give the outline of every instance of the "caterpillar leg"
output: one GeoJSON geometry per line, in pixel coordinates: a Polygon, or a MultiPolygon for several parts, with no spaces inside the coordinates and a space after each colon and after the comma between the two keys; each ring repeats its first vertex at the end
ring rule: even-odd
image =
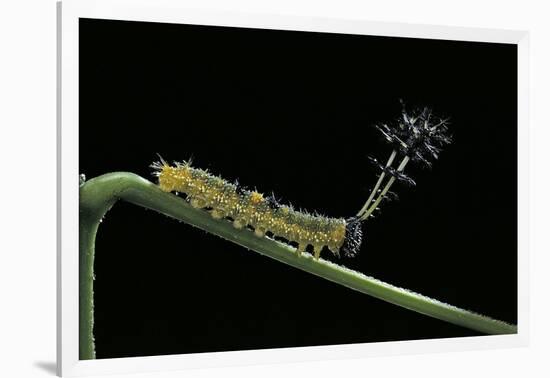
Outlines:
{"type": "Polygon", "coordinates": [[[260,237],[260,238],[265,236],[265,230],[261,228],[257,227],[256,227],[254,231],[255,236],[260,237]]]}
{"type": "Polygon", "coordinates": [[[313,247],[314,255],[314,257],[317,261],[320,257],[320,256],[323,246],[315,245],[313,247]]]}
{"type": "Polygon", "coordinates": [[[214,209],[213,209],[210,214],[211,214],[212,218],[217,219],[222,219],[224,217],[224,213],[218,210],[214,209]]]}
{"type": "Polygon", "coordinates": [[[330,246],[330,244],[328,247],[329,249],[335,256],[340,257],[340,249],[334,246],[330,246]]]}
{"type": "Polygon", "coordinates": [[[307,243],[305,243],[301,242],[303,243],[298,243],[298,246],[296,250],[297,255],[301,256],[302,252],[305,252],[307,247],[307,243]]]}
{"type": "Polygon", "coordinates": [[[192,207],[195,208],[199,208],[197,209],[203,208],[206,206],[206,202],[204,199],[197,197],[193,197],[190,202],[192,207]]]}
{"type": "Polygon", "coordinates": [[[244,223],[241,221],[237,219],[236,218],[233,222],[233,227],[237,229],[242,229],[244,227],[244,223]]]}

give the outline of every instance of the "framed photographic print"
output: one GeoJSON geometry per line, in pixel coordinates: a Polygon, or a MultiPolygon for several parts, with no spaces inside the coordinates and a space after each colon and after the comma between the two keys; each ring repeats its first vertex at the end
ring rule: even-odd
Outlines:
{"type": "Polygon", "coordinates": [[[59,145],[58,373],[64,376],[180,369],[211,366],[515,346],[526,344],[526,155],[526,32],[374,23],[366,21],[293,17],[265,14],[245,14],[184,9],[175,1],[74,1],[59,2],[59,145]]]}

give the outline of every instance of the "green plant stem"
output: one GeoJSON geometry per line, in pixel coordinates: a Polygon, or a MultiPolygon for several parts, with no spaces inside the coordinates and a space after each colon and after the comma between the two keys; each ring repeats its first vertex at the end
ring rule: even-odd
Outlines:
{"type": "Polygon", "coordinates": [[[80,352],[80,359],[95,359],[93,332],[93,269],[95,237],[101,220],[117,200],[121,199],[158,212],[187,223],[266,256],[336,283],[403,307],[426,315],[488,334],[509,334],[517,332],[516,326],[446,304],[419,294],[392,285],[321,259],[317,260],[308,254],[296,254],[293,247],[265,237],[258,237],[246,229],[236,230],[229,221],[213,219],[208,212],[191,207],[185,200],[173,194],[164,192],[156,185],[135,174],[124,172],[114,172],[97,177],[86,182],[80,188],[80,352]]]}

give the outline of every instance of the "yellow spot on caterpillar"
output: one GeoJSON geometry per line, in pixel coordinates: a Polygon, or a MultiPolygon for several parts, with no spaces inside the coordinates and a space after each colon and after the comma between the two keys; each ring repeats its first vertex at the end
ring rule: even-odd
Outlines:
{"type": "Polygon", "coordinates": [[[255,191],[250,194],[250,200],[252,204],[256,204],[257,205],[264,201],[263,195],[262,194],[255,191]]]}

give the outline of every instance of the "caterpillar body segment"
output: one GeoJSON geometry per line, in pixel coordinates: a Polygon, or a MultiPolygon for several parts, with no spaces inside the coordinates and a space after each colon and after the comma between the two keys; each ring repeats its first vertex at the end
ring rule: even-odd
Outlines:
{"type": "Polygon", "coordinates": [[[170,165],[163,160],[152,165],[158,178],[159,187],[166,192],[178,192],[185,193],[189,202],[193,207],[208,210],[214,219],[232,219],[234,228],[241,229],[247,227],[253,228],[255,236],[265,237],[266,233],[298,244],[297,253],[305,252],[308,245],[312,245],[314,257],[318,259],[323,248],[327,247],[334,255],[340,256],[340,251],[344,252],[346,256],[354,256],[359,250],[361,244],[362,234],[361,221],[357,218],[344,219],[340,218],[331,218],[298,211],[287,205],[282,205],[272,196],[266,197],[261,193],[244,189],[238,185],[227,181],[204,170],[192,167],[188,162],[177,163],[170,165]]]}

